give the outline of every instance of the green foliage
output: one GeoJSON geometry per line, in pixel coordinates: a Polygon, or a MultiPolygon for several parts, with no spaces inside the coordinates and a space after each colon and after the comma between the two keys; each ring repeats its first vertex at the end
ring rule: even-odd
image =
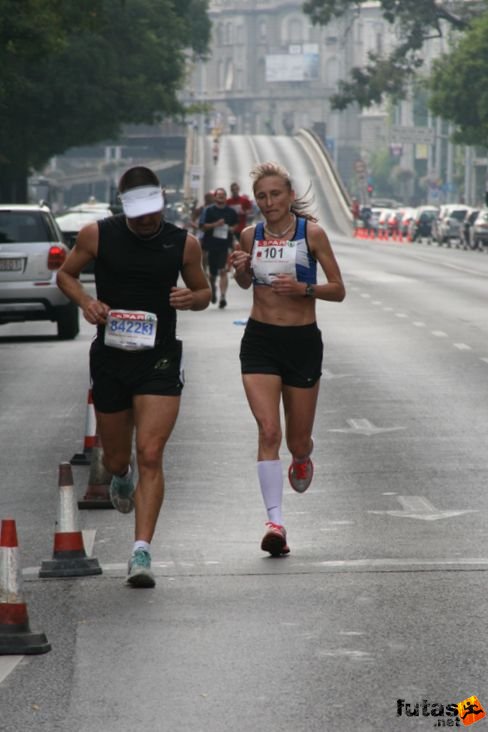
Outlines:
{"type": "Polygon", "coordinates": [[[486,146],[488,142],[488,67],[486,62],[488,58],[488,12],[480,18],[472,22],[469,32],[461,39],[454,50],[436,61],[429,83],[431,94],[429,105],[435,114],[453,123],[456,127],[454,141],[472,145],[486,146]]]}
{"type": "MultiPolygon", "coordinates": [[[[426,38],[442,35],[441,19],[446,21],[449,26],[462,30],[466,28],[467,20],[474,11],[471,5],[458,0],[456,13],[449,11],[448,4],[438,0],[378,0],[383,17],[388,23],[396,25],[398,43],[388,56],[370,53],[365,68],[352,68],[350,80],[340,82],[338,92],[331,100],[334,109],[343,109],[355,102],[362,107],[368,107],[382,100],[384,95],[389,95],[395,101],[405,97],[410,83],[417,73],[423,62],[421,51],[426,38]]],[[[367,0],[306,0],[303,6],[305,13],[309,14],[313,23],[326,25],[336,18],[346,17],[350,20],[359,13],[367,0]]]]}
{"type": "Polygon", "coordinates": [[[371,154],[369,162],[369,168],[372,180],[374,181],[375,193],[376,196],[388,196],[393,194],[392,174],[395,164],[395,160],[391,155],[389,149],[385,148],[379,148],[371,154]]]}
{"type": "Polygon", "coordinates": [[[207,0],[0,0],[0,178],[27,173],[30,168],[41,166],[52,156],[63,152],[70,147],[93,143],[117,135],[123,123],[149,123],[166,116],[182,115],[183,110],[176,95],[185,78],[188,48],[200,55],[205,54],[210,33],[210,22],[207,15],[207,0]]]}

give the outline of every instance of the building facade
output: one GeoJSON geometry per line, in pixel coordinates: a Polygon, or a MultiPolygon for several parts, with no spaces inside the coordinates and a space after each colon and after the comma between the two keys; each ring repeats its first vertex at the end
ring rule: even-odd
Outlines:
{"type": "Polygon", "coordinates": [[[338,20],[326,27],[313,26],[308,16],[303,13],[301,0],[210,0],[209,12],[213,25],[210,59],[195,71],[194,95],[210,105],[218,124],[224,131],[245,134],[292,134],[302,127],[315,129],[327,145],[344,177],[350,173],[360,148],[360,116],[358,108],[338,113],[331,110],[330,97],[336,90],[338,80],[347,76],[347,70],[355,63],[356,45],[350,17],[338,20]]]}
{"type": "MultiPolygon", "coordinates": [[[[461,194],[454,184],[453,161],[464,158],[464,151],[457,151],[448,143],[449,131],[448,126],[427,116],[419,117],[415,100],[410,98],[394,107],[387,102],[378,107],[361,110],[355,104],[340,112],[332,110],[330,100],[341,80],[347,80],[353,67],[364,67],[368,62],[368,53],[387,54],[398,41],[399,29],[384,21],[378,1],[365,2],[358,8],[324,26],[314,26],[302,10],[302,0],[210,0],[209,13],[213,27],[209,59],[194,71],[192,97],[207,103],[209,108],[208,130],[218,127],[224,131],[245,134],[292,134],[301,127],[315,129],[327,145],[341,176],[352,193],[364,196],[371,172],[370,161],[377,150],[390,150],[400,177],[406,181],[403,191],[406,200],[423,196],[441,202],[461,194]],[[434,136],[432,143],[419,145],[391,134],[393,128],[416,128],[420,126],[430,127],[434,136]],[[423,181],[425,196],[418,184],[423,181]]],[[[446,41],[444,37],[427,41],[424,47],[425,66],[427,71],[433,59],[445,50],[446,41]]]]}

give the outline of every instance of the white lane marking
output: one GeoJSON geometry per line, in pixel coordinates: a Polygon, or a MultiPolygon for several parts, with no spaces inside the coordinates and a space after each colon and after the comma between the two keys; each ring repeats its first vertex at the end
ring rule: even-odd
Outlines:
{"type": "Polygon", "coordinates": [[[413,324],[414,326],[419,327],[425,327],[426,325],[426,323],[421,321],[414,321],[413,324]]]}
{"type": "Polygon", "coordinates": [[[349,375],[347,374],[335,374],[329,370],[327,369],[323,369],[322,375],[324,379],[330,380],[339,378],[343,378],[349,375]]]}
{"type": "Polygon", "coordinates": [[[486,363],[488,363],[488,357],[482,357],[481,360],[486,363]]]}
{"type": "MultiPolygon", "coordinates": [[[[425,569],[427,571],[437,568],[441,569],[445,567],[474,570],[488,570],[488,557],[442,558],[414,558],[410,557],[400,558],[369,558],[359,559],[327,560],[318,562],[296,561],[289,557],[286,561],[286,573],[290,574],[304,572],[313,573],[314,569],[335,570],[389,570],[412,571],[425,569]]],[[[261,570],[254,565],[237,569],[234,562],[231,567],[221,563],[216,575],[248,576],[268,573],[268,565],[264,565],[261,570]]],[[[125,579],[127,572],[127,562],[102,565],[103,574],[93,577],[94,581],[101,582],[103,577],[107,578],[125,579]]],[[[174,581],[180,569],[179,563],[171,562],[152,562],[152,568],[157,576],[164,577],[166,581],[174,581]]],[[[195,562],[192,575],[206,576],[208,571],[214,571],[202,563],[195,562]]],[[[22,572],[25,579],[38,581],[38,574],[39,568],[28,568],[22,572]]],[[[53,579],[46,579],[45,582],[53,582],[53,579]]],[[[184,577],[189,573],[183,572],[184,577]]],[[[61,582],[65,581],[62,577],[61,582]]]]}
{"type": "Polygon", "coordinates": [[[488,568],[488,557],[474,558],[465,557],[467,558],[442,559],[392,558],[373,558],[350,560],[331,560],[315,563],[318,566],[334,569],[334,568],[345,569],[376,569],[387,568],[391,569],[404,568],[413,568],[452,567],[463,567],[467,566],[480,568],[488,568]]]}
{"type": "Polygon", "coordinates": [[[412,258],[417,259],[421,261],[432,263],[439,264],[443,267],[449,268],[465,273],[474,275],[485,278],[488,276],[488,274],[481,272],[477,269],[472,269],[465,266],[461,266],[453,264],[443,261],[439,260],[436,256],[432,256],[421,254],[412,254],[412,258]]]}
{"type": "Polygon", "coordinates": [[[393,307],[384,307],[384,311],[387,312],[391,312],[393,309],[393,307]]]}
{"type": "Polygon", "coordinates": [[[468,350],[472,350],[470,346],[466,344],[462,343],[454,343],[453,346],[459,350],[467,351],[468,350]]]}
{"type": "Polygon", "coordinates": [[[359,650],[353,649],[337,648],[339,649],[334,649],[326,650],[318,649],[315,654],[321,657],[344,657],[348,658],[352,660],[373,660],[374,657],[371,653],[359,650]]]}
{"type": "Polygon", "coordinates": [[[370,510],[368,513],[380,515],[387,515],[399,518],[410,518],[430,521],[449,518],[472,512],[474,512],[474,509],[458,510],[448,510],[446,511],[438,510],[429,500],[422,496],[398,496],[398,500],[401,506],[401,510],[370,510]]]}
{"type": "Polygon", "coordinates": [[[434,330],[430,332],[433,335],[440,338],[447,337],[447,335],[445,332],[437,330],[434,330]]]}
{"type": "Polygon", "coordinates": [[[377,301],[372,301],[372,304],[375,305],[381,305],[383,304],[382,301],[381,301],[375,300],[377,301]]]}
{"type": "Polygon", "coordinates": [[[356,270],[353,268],[348,274],[371,283],[407,283],[412,284],[417,283],[417,280],[413,278],[386,272],[381,272],[374,270],[369,271],[367,270],[356,270]]]}
{"type": "Polygon", "coordinates": [[[371,295],[367,293],[361,293],[361,297],[367,299],[371,298],[371,295]]]}
{"type": "Polygon", "coordinates": [[[395,313],[396,317],[401,318],[408,318],[408,314],[402,313],[395,313]]]}
{"type": "Polygon", "coordinates": [[[402,426],[398,426],[387,428],[376,427],[370,420],[363,418],[357,418],[355,419],[350,419],[346,420],[349,425],[349,428],[338,428],[328,429],[328,431],[342,433],[357,434],[361,434],[369,436],[386,432],[391,432],[406,429],[402,426]]]}
{"type": "Polygon", "coordinates": [[[13,655],[11,656],[0,656],[0,684],[14,669],[20,662],[24,657],[23,655],[13,655]]]}

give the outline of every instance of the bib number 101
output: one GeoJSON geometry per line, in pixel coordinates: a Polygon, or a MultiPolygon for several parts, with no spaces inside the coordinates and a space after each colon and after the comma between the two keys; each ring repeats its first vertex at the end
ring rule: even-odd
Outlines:
{"type": "Polygon", "coordinates": [[[263,253],[266,260],[284,259],[284,247],[279,247],[270,246],[263,249],[263,253]]]}

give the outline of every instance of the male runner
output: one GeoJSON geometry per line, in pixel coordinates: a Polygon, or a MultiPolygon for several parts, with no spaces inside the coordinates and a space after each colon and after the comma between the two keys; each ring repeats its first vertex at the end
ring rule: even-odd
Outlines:
{"type": "Polygon", "coordinates": [[[97,334],[90,348],[90,368],[98,430],[103,447],[105,467],[113,476],[110,488],[111,501],[120,512],[127,513],[135,507],[135,542],[129,564],[128,583],[135,587],[154,587],[155,581],[151,566],[150,546],[164,497],[163,450],[176,422],[183,385],[181,341],[176,338],[176,310],[203,310],[208,306],[211,292],[201,266],[201,248],[195,237],[163,219],[162,211],[164,203],[158,176],[149,168],[139,166],[128,169],[121,177],[118,187],[124,213],[87,225],[80,231],[73,250],[56,277],[60,289],[80,307],[86,320],[97,326],[97,334]],[[91,297],[79,280],[80,273],[90,260],[95,260],[96,297],[91,297]],[[130,464],[134,430],[137,457],[138,481],[136,487],[130,464]],[[186,286],[176,286],[180,274],[186,286]]]}

